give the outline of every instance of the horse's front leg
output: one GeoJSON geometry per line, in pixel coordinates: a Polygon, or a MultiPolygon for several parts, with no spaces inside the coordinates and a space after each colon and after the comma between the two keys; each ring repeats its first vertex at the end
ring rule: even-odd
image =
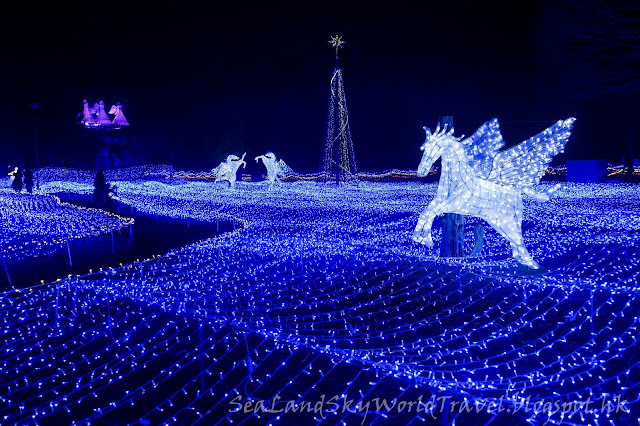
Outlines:
{"type": "Polygon", "coordinates": [[[422,213],[419,218],[414,231],[412,239],[418,243],[424,244],[430,248],[434,245],[431,233],[432,224],[436,216],[434,205],[433,201],[422,213]]]}

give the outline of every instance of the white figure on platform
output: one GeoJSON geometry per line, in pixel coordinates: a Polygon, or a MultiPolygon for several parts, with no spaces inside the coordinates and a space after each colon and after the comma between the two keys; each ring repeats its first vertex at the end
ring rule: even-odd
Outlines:
{"type": "Polygon", "coordinates": [[[105,111],[104,104],[105,103],[101,100],[98,104],[98,109],[97,107],[95,123],[98,126],[107,126],[111,125],[111,122],[107,115],[105,111]]]}
{"type": "Polygon", "coordinates": [[[557,185],[544,192],[535,191],[532,187],[539,182],[553,156],[563,151],[570,134],[575,118],[561,120],[541,133],[505,151],[498,151],[505,145],[496,118],[482,125],[470,138],[455,137],[453,128],[440,130],[439,123],[434,134],[425,126],[426,139],[421,148],[424,153],[417,172],[418,177],[427,175],[436,160],[442,156],[442,170],[436,196],[420,216],[414,231],[413,241],[433,247],[431,228],[435,217],[444,213],[454,213],[482,218],[510,243],[513,257],[519,262],[533,268],[539,268],[527,250],[522,237],[521,226],[523,215],[522,192],[539,202],[547,201],[550,195],[561,186],[557,185]]]}
{"type": "Polygon", "coordinates": [[[236,177],[237,171],[241,165],[246,168],[246,163],[244,159],[246,155],[246,151],[241,158],[237,157],[238,156],[232,154],[226,157],[226,162],[219,163],[221,164],[211,171],[216,175],[215,183],[223,180],[229,182],[229,188],[235,188],[236,177]]]}
{"type": "Polygon", "coordinates": [[[95,125],[95,119],[94,112],[93,110],[89,108],[88,102],[85,98],[85,100],[83,100],[83,108],[81,124],[82,124],[86,127],[90,126],[95,125]]]}
{"type": "Polygon", "coordinates": [[[272,152],[268,152],[265,154],[254,158],[256,162],[261,159],[267,170],[267,178],[269,182],[269,188],[271,189],[275,183],[281,184],[280,177],[285,175],[285,167],[287,167],[282,160],[276,162],[276,156],[272,152]]]}
{"type": "Polygon", "coordinates": [[[116,105],[112,105],[111,110],[110,108],[109,114],[114,115],[113,121],[111,123],[112,125],[117,126],[129,126],[128,122],[122,111],[122,106],[120,102],[117,102],[116,105]]]}

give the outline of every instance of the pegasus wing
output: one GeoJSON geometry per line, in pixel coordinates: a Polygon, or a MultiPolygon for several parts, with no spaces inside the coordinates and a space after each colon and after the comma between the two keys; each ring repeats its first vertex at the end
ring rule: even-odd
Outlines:
{"type": "Polygon", "coordinates": [[[277,163],[279,167],[280,171],[278,174],[280,176],[285,176],[293,173],[293,171],[281,158],[277,163]]]}
{"type": "Polygon", "coordinates": [[[537,184],[543,176],[550,161],[555,155],[564,151],[564,147],[570,135],[575,118],[568,119],[559,121],[542,132],[507,150],[497,153],[493,161],[491,172],[487,180],[500,184],[521,187],[527,187],[537,184]]]}
{"type": "Polygon", "coordinates": [[[226,163],[220,163],[219,165],[211,170],[211,173],[217,177],[222,175],[225,171],[225,169],[226,163]]]}
{"type": "Polygon", "coordinates": [[[503,140],[497,118],[491,120],[486,122],[472,135],[468,138],[461,141],[468,158],[468,164],[476,173],[480,178],[488,178],[491,172],[494,158],[498,152],[505,144],[503,140]]]}

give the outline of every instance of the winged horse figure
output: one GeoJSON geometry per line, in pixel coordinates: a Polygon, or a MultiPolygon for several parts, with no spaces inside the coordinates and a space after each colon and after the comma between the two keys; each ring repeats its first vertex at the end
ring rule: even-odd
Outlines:
{"type": "Polygon", "coordinates": [[[227,156],[226,162],[221,162],[219,166],[213,169],[212,171],[216,176],[215,182],[223,181],[227,181],[229,184],[229,188],[235,188],[236,177],[237,171],[241,165],[246,168],[246,163],[244,159],[246,155],[246,151],[241,158],[233,154],[227,156]]]}
{"type": "Polygon", "coordinates": [[[276,161],[276,155],[269,151],[266,154],[255,157],[255,161],[257,162],[262,158],[263,163],[267,170],[267,178],[269,182],[269,189],[271,189],[275,183],[281,184],[279,177],[285,176],[288,173],[292,172],[291,168],[281,159],[278,161],[276,161]]]}
{"type": "Polygon", "coordinates": [[[424,153],[417,172],[418,177],[425,176],[438,158],[442,157],[442,170],[436,196],[419,217],[413,236],[413,241],[433,247],[431,229],[435,217],[444,213],[453,213],[478,217],[485,220],[510,243],[513,257],[519,262],[533,268],[540,268],[527,250],[522,237],[521,227],[523,215],[522,192],[539,202],[547,201],[550,195],[558,189],[560,184],[542,192],[534,190],[533,186],[539,182],[553,156],[563,151],[570,134],[575,118],[561,120],[537,135],[507,150],[499,151],[504,145],[498,122],[495,118],[483,124],[470,138],[455,137],[453,128],[448,130],[446,125],[441,131],[439,123],[433,134],[426,126],[426,139],[421,148],[424,153]]]}

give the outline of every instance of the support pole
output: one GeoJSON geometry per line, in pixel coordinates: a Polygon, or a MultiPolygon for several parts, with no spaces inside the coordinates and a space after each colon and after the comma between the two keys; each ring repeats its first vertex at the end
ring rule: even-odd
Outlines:
{"type": "Polygon", "coordinates": [[[590,291],[590,328],[591,336],[593,339],[594,331],[594,296],[593,287],[590,291]]]}
{"type": "Polygon", "coordinates": [[[200,318],[199,325],[199,341],[200,371],[201,369],[200,378],[200,387],[201,395],[205,394],[205,369],[204,350],[203,327],[202,321],[200,318]]]}
{"type": "Polygon", "coordinates": [[[442,222],[442,237],[440,249],[440,257],[464,257],[463,247],[464,243],[464,216],[452,213],[445,213],[442,222]]]}
{"type": "Polygon", "coordinates": [[[134,240],[133,239],[133,231],[132,224],[130,224],[129,227],[129,245],[132,245],[134,240]]]}
{"type": "Polygon", "coordinates": [[[113,230],[112,228],[110,232],[111,234],[111,239],[112,251],[112,255],[116,254],[115,253],[114,238],[113,234],[113,230]]]}
{"type": "Polygon", "coordinates": [[[304,268],[303,249],[302,242],[300,239],[296,238],[296,242],[298,246],[299,259],[300,271],[301,276],[304,275],[304,268]]]}
{"type": "Polygon", "coordinates": [[[5,262],[4,256],[2,256],[1,259],[2,259],[2,263],[4,267],[7,277],[10,286],[11,284],[12,286],[11,280],[8,269],[5,262]]]}
{"type": "Polygon", "coordinates": [[[190,219],[191,219],[189,216],[187,223],[187,229],[191,228],[190,227],[190,219]]]}
{"type": "MultiPolygon", "coordinates": [[[[74,286],[74,292],[73,307],[74,317],[77,317],[77,281],[76,284],[74,286]]],[[[73,322],[72,323],[73,325],[73,322]]]]}
{"type": "Polygon", "coordinates": [[[107,303],[107,317],[108,315],[107,322],[107,330],[113,339],[112,328],[112,319],[110,311],[110,298],[107,303]]]}
{"type": "MultiPolygon", "coordinates": [[[[462,266],[460,263],[458,266],[458,285],[459,301],[461,304],[462,300],[462,291],[461,276],[461,272],[462,266]]],[[[459,308],[460,310],[463,308],[459,308]]]]}
{"type": "Polygon", "coordinates": [[[244,334],[244,338],[247,351],[247,359],[244,361],[248,364],[247,365],[249,376],[250,381],[253,382],[252,375],[253,369],[252,360],[250,354],[251,353],[249,349],[248,343],[247,336],[248,335],[244,334]]]}
{"type": "Polygon", "coordinates": [[[219,224],[220,220],[219,215],[216,219],[216,231],[219,235],[220,229],[219,224]]]}
{"type": "Polygon", "coordinates": [[[72,259],[70,247],[69,240],[67,237],[66,243],[68,251],[69,263],[71,267],[72,265],[72,259]]]}
{"type": "Polygon", "coordinates": [[[60,327],[59,326],[59,292],[60,294],[59,286],[59,282],[56,282],[56,305],[55,310],[56,324],[56,328],[60,327]]]}

